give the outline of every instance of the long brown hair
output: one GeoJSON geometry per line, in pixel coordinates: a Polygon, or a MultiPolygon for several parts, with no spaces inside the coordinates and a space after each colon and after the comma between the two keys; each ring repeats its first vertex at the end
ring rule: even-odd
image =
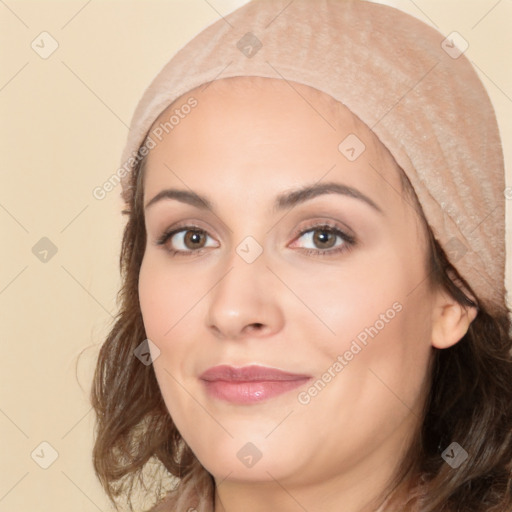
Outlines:
{"type": "MultiPolygon", "coordinates": [[[[396,510],[430,512],[510,512],[512,508],[512,343],[509,310],[500,305],[475,303],[463,292],[464,286],[475,297],[470,287],[450,263],[426,222],[413,189],[405,174],[401,171],[402,188],[414,202],[429,237],[429,279],[432,286],[441,286],[463,306],[478,306],[478,313],[464,337],[452,347],[443,350],[433,349],[429,378],[430,386],[426,399],[422,426],[402,463],[388,496],[393,498],[393,491],[409,479],[418,483],[412,488],[406,505],[398,504],[396,510]],[[457,442],[470,456],[455,470],[443,460],[441,453],[453,442],[457,442]]],[[[120,256],[122,286],[118,294],[119,312],[99,354],[91,392],[91,400],[97,418],[93,456],[94,469],[107,494],[117,508],[123,500],[132,511],[136,491],[142,491],[155,502],[171,489],[173,510],[182,510],[176,504],[184,499],[187,506],[199,510],[213,510],[215,482],[183,440],[165,406],[152,366],[143,365],[134,355],[134,350],[146,337],[139,303],[138,278],[146,243],[143,207],[143,177],[146,158],[141,158],[131,176],[132,197],[124,213],[128,218],[124,231],[120,256]],[[198,495],[198,502],[189,501],[198,495]]]]}

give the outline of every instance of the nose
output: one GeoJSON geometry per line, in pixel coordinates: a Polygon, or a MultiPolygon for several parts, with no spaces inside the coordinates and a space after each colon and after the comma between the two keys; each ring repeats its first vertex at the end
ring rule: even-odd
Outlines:
{"type": "Polygon", "coordinates": [[[281,330],[284,323],[284,317],[279,298],[280,294],[279,281],[267,267],[264,253],[251,263],[247,263],[235,253],[231,260],[229,269],[208,295],[210,300],[207,318],[207,325],[210,331],[220,339],[238,340],[255,337],[262,338],[269,337],[281,330]]]}

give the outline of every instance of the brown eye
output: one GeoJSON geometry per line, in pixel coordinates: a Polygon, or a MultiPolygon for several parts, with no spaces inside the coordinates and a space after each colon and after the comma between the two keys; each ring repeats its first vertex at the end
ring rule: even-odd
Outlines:
{"type": "Polygon", "coordinates": [[[204,243],[206,240],[206,235],[204,232],[195,230],[187,230],[185,235],[183,238],[183,242],[187,248],[194,250],[195,249],[202,248],[204,243]]]}
{"type": "Polygon", "coordinates": [[[157,245],[165,246],[166,250],[173,255],[191,255],[201,253],[203,249],[210,247],[215,247],[219,245],[211,242],[215,240],[204,230],[194,226],[185,226],[165,232],[156,242],[157,245]]]}
{"type": "Polygon", "coordinates": [[[320,224],[311,226],[307,229],[301,231],[299,236],[294,244],[295,247],[301,247],[302,251],[308,255],[321,256],[333,256],[349,250],[356,245],[356,240],[354,236],[347,234],[338,227],[327,224],[320,224]]]}
{"type": "Polygon", "coordinates": [[[331,231],[333,230],[327,229],[316,229],[311,231],[315,233],[313,236],[313,241],[317,247],[322,249],[326,249],[330,248],[334,246],[336,242],[336,234],[331,231]]]}

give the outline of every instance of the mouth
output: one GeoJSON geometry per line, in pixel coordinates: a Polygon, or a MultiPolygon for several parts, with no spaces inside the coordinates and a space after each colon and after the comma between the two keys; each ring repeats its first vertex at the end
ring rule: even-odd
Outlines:
{"type": "Polygon", "coordinates": [[[292,390],[304,384],[313,377],[308,375],[291,373],[264,366],[254,365],[237,368],[226,365],[219,365],[211,368],[201,374],[200,379],[211,397],[239,405],[258,403],[283,394],[292,390]]]}

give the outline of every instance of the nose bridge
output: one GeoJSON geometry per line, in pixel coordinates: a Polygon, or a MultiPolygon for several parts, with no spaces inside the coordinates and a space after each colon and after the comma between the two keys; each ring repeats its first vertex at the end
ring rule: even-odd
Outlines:
{"type": "Polygon", "coordinates": [[[250,326],[258,325],[259,332],[267,334],[281,328],[283,316],[279,306],[278,296],[273,290],[272,275],[267,266],[268,261],[262,246],[252,237],[246,237],[236,246],[232,250],[224,262],[226,271],[211,292],[207,322],[209,328],[227,338],[239,338],[246,331],[254,331],[250,326]]]}

